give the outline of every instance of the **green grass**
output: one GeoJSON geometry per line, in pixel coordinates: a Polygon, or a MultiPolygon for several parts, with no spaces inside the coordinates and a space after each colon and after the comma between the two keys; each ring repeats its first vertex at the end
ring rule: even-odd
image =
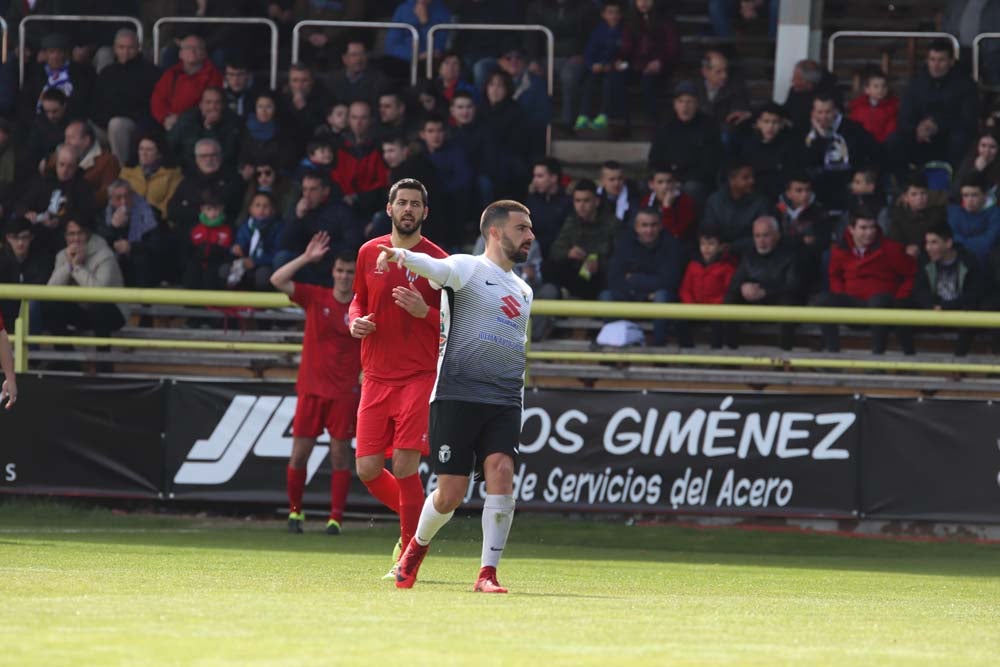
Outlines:
{"type": "Polygon", "coordinates": [[[305,536],[287,535],[279,522],[124,515],[38,503],[0,503],[0,665],[412,665],[763,665],[995,665],[1000,655],[1000,545],[902,542],[739,530],[628,526],[606,522],[557,520],[521,514],[516,521],[499,579],[513,591],[505,597],[470,593],[479,558],[479,519],[455,518],[435,541],[415,589],[401,592],[383,580],[395,536],[391,525],[348,525],[348,532],[336,539],[322,535],[322,521],[308,521],[305,536]]]}

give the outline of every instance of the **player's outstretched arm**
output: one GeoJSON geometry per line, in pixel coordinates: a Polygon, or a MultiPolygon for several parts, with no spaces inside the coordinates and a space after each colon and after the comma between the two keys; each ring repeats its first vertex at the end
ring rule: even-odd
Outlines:
{"type": "Polygon", "coordinates": [[[6,399],[6,408],[9,409],[13,406],[17,399],[18,393],[14,369],[13,356],[8,336],[4,329],[0,329],[0,369],[2,369],[4,378],[0,387],[0,406],[3,406],[6,399]]]}
{"type": "Polygon", "coordinates": [[[289,296],[294,294],[294,284],[293,279],[296,273],[307,264],[316,262],[322,259],[329,249],[329,235],[325,232],[317,232],[312,238],[303,254],[280,267],[272,274],[270,281],[275,288],[289,296]]]}
{"type": "Polygon", "coordinates": [[[380,254],[377,260],[377,265],[380,270],[388,270],[388,261],[394,261],[401,265],[404,265],[416,273],[440,285],[446,285],[453,272],[453,263],[450,257],[441,259],[432,257],[426,254],[410,250],[379,245],[380,254]]]}

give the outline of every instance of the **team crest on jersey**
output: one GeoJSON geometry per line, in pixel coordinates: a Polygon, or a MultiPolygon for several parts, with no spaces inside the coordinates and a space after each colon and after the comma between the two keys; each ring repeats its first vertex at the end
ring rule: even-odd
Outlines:
{"type": "Polygon", "coordinates": [[[408,283],[412,283],[416,281],[420,276],[408,268],[406,271],[406,278],[408,283]]]}
{"type": "Polygon", "coordinates": [[[349,327],[349,313],[345,313],[343,317],[343,321],[345,326],[349,327]]]}
{"type": "Polygon", "coordinates": [[[504,304],[500,309],[509,319],[513,320],[520,315],[520,305],[515,297],[511,295],[507,295],[501,298],[501,302],[504,304]]]}
{"type": "Polygon", "coordinates": [[[449,445],[442,445],[439,450],[438,455],[439,462],[446,463],[450,460],[451,456],[451,451],[449,445]]]}

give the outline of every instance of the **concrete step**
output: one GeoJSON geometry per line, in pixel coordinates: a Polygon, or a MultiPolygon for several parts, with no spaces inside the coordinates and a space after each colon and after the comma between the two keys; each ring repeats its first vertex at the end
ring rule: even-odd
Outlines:
{"type": "Polygon", "coordinates": [[[566,139],[557,139],[552,141],[552,155],[567,163],[578,164],[599,164],[607,160],[615,160],[624,164],[635,165],[645,164],[650,145],[649,141],[610,141],[566,139]]]}

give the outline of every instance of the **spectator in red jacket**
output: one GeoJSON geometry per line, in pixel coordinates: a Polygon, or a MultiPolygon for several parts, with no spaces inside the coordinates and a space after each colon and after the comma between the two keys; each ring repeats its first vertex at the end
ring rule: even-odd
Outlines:
{"type": "Polygon", "coordinates": [[[230,260],[230,249],[234,240],[232,228],[226,221],[224,201],[218,193],[206,191],[202,198],[198,223],[190,231],[190,241],[193,248],[186,267],[183,282],[185,289],[224,289],[230,260]]]}
{"type": "Polygon", "coordinates": [[[849,118],[858,123],[873,136],[878,143],[883,143],[896,131],[899,108],[899,98],[890,92],[887,78],[880,68],[871,68],[866,72],[863,82],[863,94],[852,99],[848,106],[849,118]]]}
{"type": "Polygon", "coordinates": [[[682,183],[668,166],[655,166],[648,182],[650,194],[642,203],[643,206],[660,208],[664,228],[676,238],[683,241],[689,240],[693,234],[695,228],[696,212],[696,207],[694,199],[682,190],[682,183]]]}
{"type": "Polygon", "coordinates": [[[382,190],[388,187],[388,169],[381,156],[381,145],[374,140],[372,129],[371,106],[367,101],[357,100],[351,103],[348,112],[348,130],[343,133],[344,142],[337,153],[335,166],[331,172],[330,177],[342,190],[346,204],[353,205],[360,216],[367,220],[379,207],[382,196],[382,190]]]}
{"type": "MultiPolygon", "coordinates": [[[[877,213],[869,207],[859,207],[851,212],[849,225],[842,241],[831,248],[829,271],[829,291],[818,295],[812,301],[812,305],[830,307],[859,307],[888,308],[905,306],[912,292],[916,267],[916,261],[907,254],[902,244],[884,237],[876,219],[877,213]]],[[[825,350],[832,352],[840,350],[838,324],[823,324],[822,329],[825,350]]],[[[888,331],[886,326],[877,325],[872,327],[872,349],[874,354],[884,354],[886,347],[888,331]]],[[[905,355],[914,353],[912,330],[903,326],[896,331],[905,355]]]]}
{"type": "Polygon", "coordinates": [[[211,86],[222,88],[223,83],[222,76],[208,58],[204,41],[196,35],[190,35],[181,41],[178,63],[166,70],[155,86],[150,103],[151,112],[154,118],[168,130],[176,123],[180,114],[198,104],[205,89],[211,86]]]}
{"type": "MultiPolygon", "coordinates": [[[[699,257],[688,262],[679,291],[680,301],[687,304],[722,304],[737,266],[723,247],[720,230],[710,227],[704,227],[699,230],[699,257]]],[[[713,349],[720,349],[723,344],[724,328],[722,322],[710,322],[710,344],[713,349]]],[[[681,347],[694,347],[687,321],[680,321],[678,325],[678,341],[681,347]]]]}

